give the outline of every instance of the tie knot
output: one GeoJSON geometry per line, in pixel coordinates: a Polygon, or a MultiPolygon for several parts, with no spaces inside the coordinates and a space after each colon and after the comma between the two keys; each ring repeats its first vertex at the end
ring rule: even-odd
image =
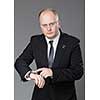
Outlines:
{"type": "Polygon", "coordinates": [[[50,45],[54,44],[53,43],[53,40],[49,41],[50,45]]]}

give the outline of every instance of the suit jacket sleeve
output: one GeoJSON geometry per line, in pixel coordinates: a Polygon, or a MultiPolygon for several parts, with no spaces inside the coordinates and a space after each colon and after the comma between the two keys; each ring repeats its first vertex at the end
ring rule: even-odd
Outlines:
{"type": "MultiPolygon", "coordinates": [[[[25,74],[29,71],[32,70],[29,66],[32,62],[34,58],[33,54],[31,53],[33,53],[32,50],[32,43],[30,42],[26,48],[25,48],[23,52],[17,59],[15,63],[15,68],[19,74],[21,78],[22,81],[28,81],[24,78],[25,74]]],[[[32,40],[32,39],[31,38],[31,40],[32,40]]]]}
{"type": "Polygon", "coordinates": [[[68,82],[73,81],[80,79],[82,77],[83,73],[83,66],[82,68],[83,65],[81,51],[79,43],[79,41],[78,41],[76,42],[72,45],[72,47],[69,60],[70,61],[68,66],[64,66],[63,68],[63,66],[59,68],[58,67],[56,68],[52,68],[53,74],[52,82],[54,83],[57,82],[70,81],[68,82]]]}

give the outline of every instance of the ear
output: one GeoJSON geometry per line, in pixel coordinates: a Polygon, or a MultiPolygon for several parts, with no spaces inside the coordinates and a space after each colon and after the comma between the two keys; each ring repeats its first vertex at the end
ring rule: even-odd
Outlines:
{"type": "Polygon", "coordinates": [[[60,27],[61,29],[61,23],[60,19],[57,23],[59,29],[60,27]]]}

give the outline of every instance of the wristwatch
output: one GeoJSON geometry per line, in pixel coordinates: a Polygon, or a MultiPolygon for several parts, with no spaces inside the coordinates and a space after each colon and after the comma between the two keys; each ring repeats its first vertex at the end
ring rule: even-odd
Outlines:
{"type": "Polygon", "coordinates": [[[26,78],[30,78],[30,73],[31,75],[32,71],[28,71],[30,72],[26,75],[26,78]]]}

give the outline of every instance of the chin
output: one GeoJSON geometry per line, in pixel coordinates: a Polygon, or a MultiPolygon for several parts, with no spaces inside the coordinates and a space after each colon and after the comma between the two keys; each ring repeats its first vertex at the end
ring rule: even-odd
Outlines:
{"type": "Polygon", "coordinates": [[[55,37],[54,35],[47,35],[47,37],[51,39],[55,37]]]}

